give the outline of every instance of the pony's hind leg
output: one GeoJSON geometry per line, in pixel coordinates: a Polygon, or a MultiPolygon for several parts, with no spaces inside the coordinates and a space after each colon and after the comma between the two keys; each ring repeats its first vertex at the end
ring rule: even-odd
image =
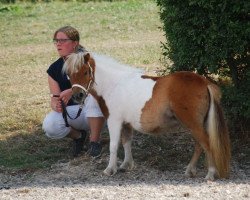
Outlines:
{"type": "Polygon", "coordinates": [[[202,148],[198,142],[195,142],[195,150],[191,160],[190,161],[185,172],[185,176],[189,177],[193,177],[195,176],[197,172],[196,165],[199,158],[203,150],[202,149],[202,148]]]}
{"type": "Polygon", "coordinates": [[[214,180],[217,172],[210,147],[209,141],[209,137],[206,132],[205,132],[203,128],[197,129],[197,128],[192,130],[192,134],[193,136],[196,140],[201,146],[204,150],[206,154],[206,157],[208,165],[208,172],[205,178],[207,180],[214,180]]]}
{"type": "Polygon", "coordinates": [[[206,157],[207,155],[208,167],[208,172],[205,178],[206,180],[210,180],[212,181],[214,180],[216,175],[218,175],[217,169],[216,169],[212,154],[211,150],[210,152],[207,152],[206,157]]]}
{"type": "MultiPolygon", "coordinates": [[[[201,102],[197,102],[200,103],[199,105],[197,104],[196,107],[190,107],[188,110],[180,109],[176,106],[174,110],[175,113],[180,122],[188,129],[191,131],[192,135],[195,140],[202,148],[205,151],[208,165],[208,173],[206,177],[206,179],[213,180],[216,173],[216,169],[213,158],[211,149],[210,148],[209,136],[205,129],[204,128],[204,120],[208,109],[207,106],[202,106],[201,102]]],[[[195,172],[194,168],[196,164],[198,158],[201,152],[200,153],[201,149],[200,148],[197,144],[196,147],[195,152],[188,166],[186,171],[186,175],[193,175],[192,169],[195,172]]],[[[186,107],[188,108],[188,104],[186,107]]],[[[202,104],[206,105],[205,103],[202,104]]]]}
{"type": "Polygon", "coordinates": [[[121,171],[131,170],[134,166],[134,163],[132,155],[131,147],[133,135],[133,131],[132,127],[128,124],[124,124],[122,130],[122,142],[124,149],[125,157],[123,162],[119,168],[120,172],[121,171]]]}

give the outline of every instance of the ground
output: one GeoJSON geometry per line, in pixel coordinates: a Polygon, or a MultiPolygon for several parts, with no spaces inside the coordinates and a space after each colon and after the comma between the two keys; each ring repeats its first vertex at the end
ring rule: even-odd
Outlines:
{"type": "MultiPolygon", "coordinates": [[[[203,180],[206,174],[206,167],[204,163],[204,157],[201,158],[198,165],[198,173],[196,177],[187,179],[184,175],[185,168],[192,154],[193,148],[193,142],[190,135],[181,133],[170,134],[159,138],[144,135],[136,133],[134,138],[133,149],[133,153],[135,161],[135,168],[131,171],[123,173],[119,172],[113,176],[109,177],[102,174],[107,165],[109,156],[108,143],[104,144],[103,153],[100,159],[93,159],[84,153],[79,157],[69,161],[62,160],[52,166],[48,169],[30,172],[6,173],[3,170],[0,174],[0,197],[4,199],[178,199],[182,198],[197,199],[250,199],[249,159],[247,161],[247,150],[238,154],[234,151],[232,161],[231,174],[229,179],[216,180],[212,182],[203,180]],[[244,157],[245,159],[239,158],[244,157]]],[[[122,148],[119,151],[119,163],[121,163],[123,155],[122,148]]]]}

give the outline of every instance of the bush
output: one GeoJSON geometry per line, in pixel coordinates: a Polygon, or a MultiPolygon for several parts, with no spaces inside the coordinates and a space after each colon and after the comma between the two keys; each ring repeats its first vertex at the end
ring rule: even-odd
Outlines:
{"type": "Polygon", "coordinates": [[[244,73],[245,73],[244,79],[240,80],[240,86],[236,87],[233,84],[229,85],[224,85],[222,86],[223,92],[223,97],[222,101],[224,106],[226,109],[227,118],[231,120],[230,126],[231,130],[236,134],[234,136],[241,139],[246,141],[246,143],[250,135],[250,100],[249,96],[250,92],[250,68],[246,68],[244,73]]]}
{"type": "MultiPolygon", "coordinates": [[[[234,125],[239,123],[239,119],[247,123],[250,121],[250,104],[249,100],[250,88],[250,73],[248,68],[249,58],[249,38],[250,34],[249,19],[249,3],[245,0],[239,1],[217,0],[156,0],[160,8],[160,15],[167,40],[167,44],[163,44],[164,55],[173,61],[173,65],[169,71],[187,70],[188,71],[195,71],[206,76],[213,74],[218,74],[223,80],[230,80],[230,84],[223,87],[224,98],[223,103],[225,106],[227,115],[234,125]]],[[[248,127],[245,133],[249,135],[248,127]]]]}

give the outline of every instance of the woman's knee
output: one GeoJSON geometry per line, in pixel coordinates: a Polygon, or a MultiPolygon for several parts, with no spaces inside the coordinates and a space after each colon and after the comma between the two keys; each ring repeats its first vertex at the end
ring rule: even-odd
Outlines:
{"type": "Polygon", "coordinates": [[[61,121],[56,120],[56,118],[52,116],[47,115],[43,122],[43,126],[42,126],[45,133],[49,138],[55,139],[59,139],[65,137],[69,132],[70,131],[69,128],[64,125],[59,122],[61,121]]]}

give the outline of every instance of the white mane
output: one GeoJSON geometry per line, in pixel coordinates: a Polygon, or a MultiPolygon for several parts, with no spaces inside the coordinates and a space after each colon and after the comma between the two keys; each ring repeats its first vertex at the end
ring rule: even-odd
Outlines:
{"type": "Polygon", "coordinates": [[[84,56],[89,52],[85,51],[84,52],[72,53],[70,54],[66,60],[62,69],[62,72],[65,72],[67,74],[71,73],[69,74],[77,73],[82,66],[82,65],[84,62],[84,56]]]}

